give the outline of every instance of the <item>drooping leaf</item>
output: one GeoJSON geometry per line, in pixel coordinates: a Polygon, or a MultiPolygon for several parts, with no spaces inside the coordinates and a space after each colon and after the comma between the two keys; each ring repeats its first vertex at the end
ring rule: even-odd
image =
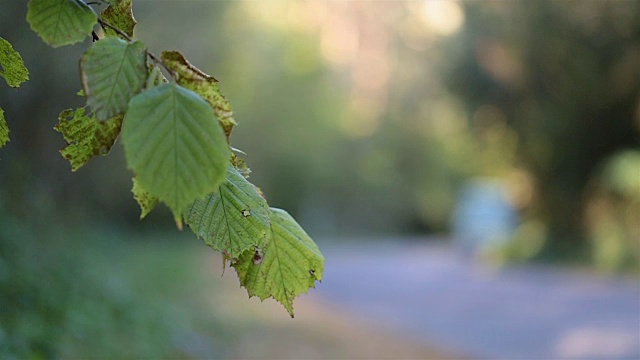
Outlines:
{"type": "Polygon", "coordinates": [[[41,37],[45,43],[54,47],[71,44],[81,41],[92,33],[93,28],[97,21],[97,16],[93,9],[84,2],[80,0],[31,0],[28,5],[27,19],[33,31],[41,37]]]}
{"type": "Polygon", "coordinates": [[[27,69],[24,65],[23,59],[17,51],[13,49],[12,45],[6,40],[0,37],[0,76],[4,77],[5,80],[10,87],[19,87],[20,84],[28,80],[29,76],[29,73],[27,69]]]}
{"type": "Polygon", "coordinates": [[[225,177],[230,154],[222,129],[216,120],[212,109],[201,97],[191,91],[173,83],[160,85],[135,96],[131,101],[124,120],[122,140],[128,165],[135,173],[140,185],[152,195],[167,204],[172,211],[179,227],[181,223],[182,212],[194,201],[216,190],[225,177]]]}
{"type": "Polygon", "coordinates": [[[247,250],[252,249],[265,243],[271,237],[270,218],[270,211],[266,200],[257,192],[256,188],[243,177],[233,166],[229,166],[226,179],[219,187],[218,191],[194,202],[184,213],[185,223],[189,225],[194,233],[208,245],[215,250],[223,252],[227,256],[234,259],[247,250]]]}
{"type": "Polygon", "coordinates": [[[233,265],[237,272],[242,286],[246,288],[250,296],[256,296],[263,300],[271,296],[282,304],[293,318],[293,301],[299,294],[307,292],[309,288],[314,287],[316,280],[322,280],[324,265],[324,258],[317,246],[313,241],[285,210],[271,208],[271,217],[272,237],[264,247],[249,250],[243,253],[233,265]]]}
{"type": "MultiPolygon", "coordinates": [[[[132,0],[123,0],[114,2],[111,4],[101,12],[101,19],[121,30],[131,38],[133,37],[134,28],[137,23],[133,15],[132,8],[132,0]]],[[[112,29],[107,27],[105,30],[106,35],[122,37],[112,29]]]]}
{"type": "Polygon", "coordinates": [[[9,140],[9,130],[4,115],[4,111],[0,106],[0,148],[2,148],[9,140]]]}
{"type": "Polygon", "coordinates": [[[187,61],[181,53],[177,51],[166,51],[161,54],[161,58],[164,64],[174,72],[177,83],[197,93],[210,103],[228,138],[234,126],[237,125],[230,103],[221,92],[214,77],[208,75],[197,68],[187,61]]]}
{"type": "Polygon", "coordinates": [[[108,154],[115,141],[120,133],[123,117],[117,116],[105,122],[100,122],[93,116],[89,114],[85,114],[86,108],[68,109],[61,112],[59,116],[59,123],[53,128],[62,134],[68,145],[59,151],[63,157],[69,160],[73,171],[77,170],[85,164],[93,157],[99,155],[104,156],[108,154]]]}
{"type": "Polygon", "coordinates": [[[145,190],[139,183],[134,176],[132,179],[133,184],[132,191],[134,198],[141,208],[141,212],[140,219],[145,218],[153,209],[157,205],[158,199],[154,197],[145,190]]]}
{"type": "Polygon", "coordinates": [[[107,37],[95,43],[91,47],[81,58],[81,74],[84,91],[88,104],[99,120],[106,120],[125,111],[130,100],[133,96],[141,91],[145,84],[148,73],[146,65],[146,49],[141,42],[127,42],[115,37],[107,37]]]}

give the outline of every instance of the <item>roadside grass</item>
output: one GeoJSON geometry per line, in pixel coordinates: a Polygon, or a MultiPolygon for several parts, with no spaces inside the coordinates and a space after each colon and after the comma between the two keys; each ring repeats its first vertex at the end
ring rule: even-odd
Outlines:
{"type": "Polygon", "coordinates": [[[5,218],[0,220],[0,310],[0,358],[94,358],[267,359],[442,358],[443,354],[394,334],[381,324],[368,323],[314,297],[312,291],[295,302],[296,318],[292,320],[279,304],[271,300],[261,302],[255,298],[249,299],[244,289],[240,289],[234,269],[228,267],[223,277],[221,257],[187,232],[169,231],[143,234],[112,227],[71,228],[57,227],[53,230],[45,226],[29,226],[5,218]]]}

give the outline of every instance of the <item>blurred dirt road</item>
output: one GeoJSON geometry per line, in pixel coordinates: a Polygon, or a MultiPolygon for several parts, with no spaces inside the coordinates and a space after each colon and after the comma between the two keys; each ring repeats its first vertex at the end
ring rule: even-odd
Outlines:
{"type": "Polygon", "coordinates": [[[456,253],[451,247],[425,242],[393,242],[389,241],[327,246],[321,246],[326,258],[325,274],[322,285],[311,291],[310,298],[338,305],[350,313],[363,317],[372,322],[386,324],[397,330],[396,335],[409,339],[437,344],[442,347],[456,350],[475,358],[534,359],[571,358],[640,359],[640,284],[637,278],[604,277],[576,270],[525,266],[497,269],[482,265],[456,253]]]}

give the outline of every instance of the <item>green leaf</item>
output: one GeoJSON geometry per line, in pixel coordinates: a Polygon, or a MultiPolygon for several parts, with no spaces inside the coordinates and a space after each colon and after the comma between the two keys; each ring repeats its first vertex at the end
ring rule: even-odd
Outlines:
{"type": "Polygon", "coordinates": [[[13,49],[12,45],[6,40],[0,37],[0,76],[4,77],[5,80],[10,87],[19,87],[20,84],[28,80],[29,76],[29,73],[27,69],[24,65],[23,59],[17,51],[13,49]]]}
{"type": "Polygon", "coordinates": [[[234,126],[237,125],[230,103],[221,92],[217,84],[217,80],[203,72],[188,62],[180,52],[174,51],[166,51],[161,54],[161,58],[164,64],[173,72],[178,84],[197,93],[210,103],[228,138],[234,126]]]}
{"type": "Polygon", "coordinates": [[[77,170],[89,161],[93,156],[100,155],[104,156],[108,154],[119,134],[121,129],[123,117],[119,116],[113,118],[105,122],[98,121],[95,117],[85,113],[85,107],[73,110],[68,109],[61,112],[59,116],[59,123],[53,128],[62,134],[68,145],[59,151],[63,157],[69,160],[73,171],[77,170]]]}
{"type": "Polygon", "coordinates": [[[237,272],[242,286],[246,288],[250,296],[257,296],[262,300],[271,297],[283,304],[293,318],[293,301],[299,294],[307,292],[309,288],[314,287],[316,280],[321,281],[324,268],[324,258],[317,246],[313,241],[285,210],[271,208],[271,216],[272,238],[263,248],[258,248],[244,252],[233,265],[237,272]]]}
{"type": "Polygon", "coordinates": [[[33,31],[41,37],[45,43],[54,47],[71,44],[81,41],[92,33],[93,28],[97,21],[97,16],[93,9],[84,2],[80,0],[31,0],[28,5],[27,19],[33,31]]]}
{"type": "Polygon", "coordinates": [[[226,179],[219,187],[218,191],[194,202],[184,213],[185,223],[189,225],[194,233],[208,245],[215,250],[223,252],[227,256],[234,259],[247,250],[252,249],[265,243],[271,237],[270,218],[270,211],[267,203],[254,186],[245,179],[233,166],[229,166],[226,179]]]}
{"type": "Polygon", "coordinates": [[[146,65],[146,49],[141,42],[127,42],[115,37],[107,37],[95,43],[82,57],[80,62],[82,82],[87,102],[99,120],[106,120],[125,111],[129,102],[133,96],[141,91],[145,84],[148,73],[146,65]]]}
{"type": "Polygon", "coordinates": [[[153,209],[157,205],[158,199],[154,197],[145,190],[139,183],[134,176],[132,179],[133,184],[132,191],[134,198],[141,208],[141,212],[140,219],[145,218],[153,209]]]}
{"type": "Polygon", "coordinates": [[[168,81],[164,76],[158,66],[151,64],[149,67],[149,74],[146,81],[145,88],[149,89],[168,82],[168,81]]]}
{"type": "Polygon", "coordinates": [[[0,106],[0,148],[2,148],[9,140],[9,130],[4,115],[4,111],[0,106]]]}
{"type": "MultiPolygon", "coordinates": [[[[133,15],[132,8],[132,0],[124,0],[115,2],[110,5],[101,12],[101,19],[121,30],[131,38],[133,37],[134,28],[137,23],[133,15]]],[[[105,30],[106,35],[122,37],[112,29],[107,27],[105,30]]]]}
{"type": "Polygon", "coordinates": [[[182,212],[195,200],[215,191],[224,179],[229,161],[230,152],[220,125],[216,120],[211,108],[199,95],[176,84],[163,84],[135,96],[131,101],[124,120],[122,140],[128,165],[134,171],[141,186],[152,195],[167,204],[172,211],[180,228],[182,212]]]}

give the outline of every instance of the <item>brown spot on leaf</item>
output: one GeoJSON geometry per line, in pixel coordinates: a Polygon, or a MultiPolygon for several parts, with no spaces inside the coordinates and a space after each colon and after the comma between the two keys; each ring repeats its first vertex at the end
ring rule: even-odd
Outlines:
{"type": "Polygon", "coordinates": [[[263,259],[263,256],[260,250],[258,249],[256,249],[253,258],[253,263],[257,265],[261,263],[263,259]]]}

